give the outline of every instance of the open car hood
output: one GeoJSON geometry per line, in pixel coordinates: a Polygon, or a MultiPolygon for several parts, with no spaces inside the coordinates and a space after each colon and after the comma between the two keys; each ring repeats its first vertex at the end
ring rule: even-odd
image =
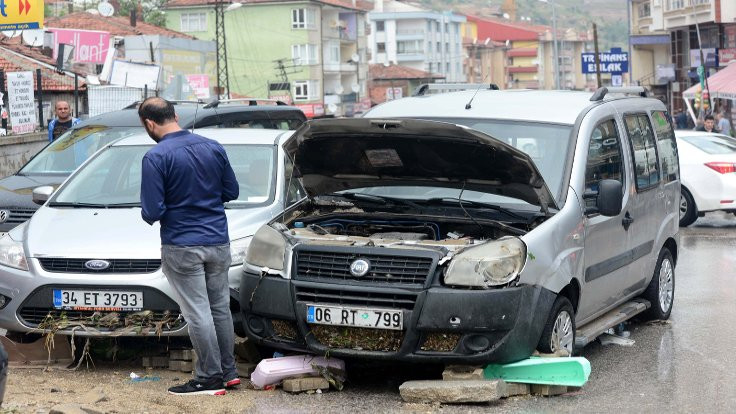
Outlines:
{"type": "Polygon", "coordinates": [[[527,154],[484,133],[459,125],[441,122],[405,119],[325,119],[306,122],[285,144],[285,149],[294,162],[295,168],[294,176],[299,178],[310,197],[350,189],[378,186],[431,186],[472,190],[516,198],[541,207],[545,212],[549,206],[555,207],[555,201],[535,165],[527,154]]]}

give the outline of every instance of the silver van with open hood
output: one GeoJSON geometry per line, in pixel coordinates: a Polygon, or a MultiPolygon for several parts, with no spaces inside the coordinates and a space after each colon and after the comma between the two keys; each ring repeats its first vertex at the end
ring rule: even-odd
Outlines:
{"type": "Polygon", "coordinates": [[[472,95],[462,92],[397,100],[373,109],[362,119],[319,120],[306,123],[283,146],[295,165],[292,179],[300,183],[308,196],[256,232],[247,252],[240,292],[244,326],[249,338],[271,347],[338,356],[413,361],[429,360],[450,363],[510,362],[528,357],[533,351],[571,353],[612,326],[643,312],[650,318],[667,318],[672,308],[678,224],[679,176],[674,135],[664,106],[656,100],[601,93],[534,92],[490,91],[479,92],[472,107],[465,104],[472,95]],[[557,104],[565,107],[542,113],[557,104]]]}

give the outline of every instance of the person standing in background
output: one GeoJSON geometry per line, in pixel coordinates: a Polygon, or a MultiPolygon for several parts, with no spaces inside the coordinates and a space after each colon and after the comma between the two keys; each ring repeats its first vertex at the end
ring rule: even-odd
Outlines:
{"type": "Polygon", "coordinates": [[[60,100],[55,103],[55,110],[56,118],[49,123],[48,130],[48,138],[50,142],[54,141],[56,139],[69,129],[80,122],[80,120],[71,116],[71,111],[68,102],[60,100]]]}

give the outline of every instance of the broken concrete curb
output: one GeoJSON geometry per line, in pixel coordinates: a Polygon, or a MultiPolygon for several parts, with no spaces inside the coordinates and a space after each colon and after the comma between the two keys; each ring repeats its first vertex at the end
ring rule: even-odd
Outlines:
{"type": "Polygon", "coordinates": [[[483,367],[479,366],[447,366],[442,375],[442,379],[445,381],[468,380],[484,380],[483,367]]]}
{"type": "Polygon", "coordinates": [[[402,384],[399,388],[400,394],[404,401],[415,403],[421,402],[460,403],[474,402],[478,403],[495,401],[505,396],[506,392],[506,383],[502,380],[456,380],[452,381],[430,380],[422,381],[409,381],[402,384]]]}

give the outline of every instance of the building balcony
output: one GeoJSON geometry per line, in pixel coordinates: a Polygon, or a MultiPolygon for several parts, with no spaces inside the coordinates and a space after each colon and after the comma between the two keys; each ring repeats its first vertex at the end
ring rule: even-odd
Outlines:
{"type": "Polygon", "coordinates": [[[413,52],[409,53],[397,53],[397,61],[400,62],[407,62],[424,61],[426,60],[426,56],[424,53],[418,52],[413,52]]]}
{"type": "Polygon", "coordinates": [[[533,65],[531,66],[516,66],[508,67],[507,69],[508,73],[512,74],[515,73],[537,73],[538,71],[538,67],[537,65],[533,65]]]}
{"type": "Polygon", "coordinates": [[[538,53],[537,48],[516,48],[508,51],[507,54],[508,57],[536,57],[538,53]]]}
{"type": "Polygon", "coordinates": [[[325,62],[322,70],[326,73],[340,74],[341,73],[355,73],[356,69],[356,64],[350,63],[329,62],[325,62]]]}
{"type": "Polygon", "coordinates": [[[396,35],[396,40],[420,40],[425,39],[426,31],[422,30],[397,30],[396,35]]]}
{"type": "Polygon", "coordinates": [[[326,39],[337,39],[344,43],[345,42],[356,42],[358,37],[354,34],[348,33],[346,29],[342,28],[337,28],[327,27],[323,26],[322,37],[326,39]]]}

